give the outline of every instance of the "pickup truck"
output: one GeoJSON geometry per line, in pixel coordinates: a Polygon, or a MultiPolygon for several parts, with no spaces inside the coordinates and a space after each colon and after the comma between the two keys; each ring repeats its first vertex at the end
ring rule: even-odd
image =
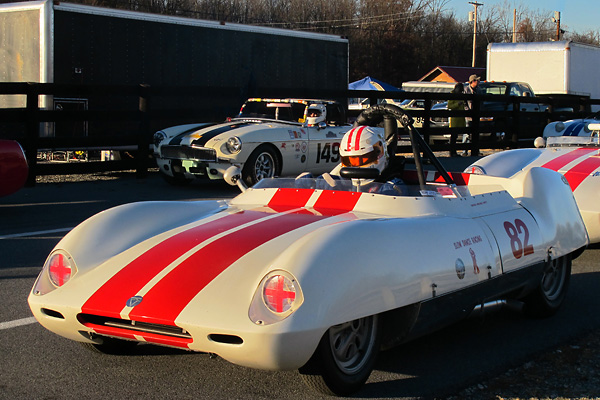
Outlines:
{"type": "MultiPolygon", "coordinates": [[[[512,140],[510,133],[513,120],[513,103],[504,101],[491,101],[485,100],[480,105],[480,111],[483,115],[480,119],[480,140],[512,140]],[[504,112],[500,115],[484,115],[488,112],[504,112]]],[[[548,121],[547,105],[536,102],[524,102],[520,104],[518,142],[531,142],[540,135],[548,121]]],[[[483,81],[478,86],[478,94],[487,95],[520,96],[537,99],[532,89],[527,83],[519,82],[505,82],[483,81]]],[[[448,117],[432,117],[431,122],[431,128],[448,127],[448,117]]],[[[433,134],[429,136],[432,141],[448,141],[450,134],[433,134]]],[[[434,106],[431,110],[440,110],[447,109],[447,101],[434,106]]],[[[467,124],[471,123],[468,118],[467,124]]]]}

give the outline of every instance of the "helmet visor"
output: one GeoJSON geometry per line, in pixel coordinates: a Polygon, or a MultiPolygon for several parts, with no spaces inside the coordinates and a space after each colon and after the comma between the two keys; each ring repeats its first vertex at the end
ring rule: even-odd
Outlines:
{"type": "Polygon", "coordinates": [[[341,156],[341,163],[343,167],[360,167],[369,165],[377,161],[382,151],[377,147],[368,153],[361,155],[353,156],[341,156]]]}

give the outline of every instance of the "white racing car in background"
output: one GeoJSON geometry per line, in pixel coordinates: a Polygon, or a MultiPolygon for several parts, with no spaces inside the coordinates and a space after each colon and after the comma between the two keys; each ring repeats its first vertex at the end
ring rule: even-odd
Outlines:
{"type": "Polygon", "coordinates": [[[161,130],[154,135],[154,154],[160,170],[169,182],[177,184],[187,183],[197,178],[222,179],[224,171],[234,164],[241,168],[244,181],[251,186],[261,179],[276,176],[295,176],[304,171],[319,174],[331,170],[339,161],[339,142],[350,126],[346,124],[345,112],[340,103],[333,101],[298,99],[272,99],[250,98],[243,105],[238,116],[223,123],[192,124],[172,127],[161,130]]]}
{"type": "Polygon", "coordinates": [[[560,172],[570,185],[586,226],[591,243],[600,243],[600,121],[597,113],[595,117],[566,121],[552,122],[545,127],[543,137],[538,137],[535,141],[535,145],[539,148],[528,148],[509,150],[493,154],[480,159],[467,168],[465,172],[505,177],[510,177],[536,167],[542,167],[560,172]]]}
{"type": "MultiPolygon", "coordinates": [[[[384,193],[371,181],[362,192],[362,181],[375,179],[380,171],[373,168],[341,168],[341,179],[315,178],[268,178],[247,189],[242,182],[240,168],[230,167],[224,177],[245,191],[230,201],[140,202],[116,207],[93,216],[64,237],[51,252],[29,296],[29,304],[36,319],[49,330],[103,353],[128,353],[140,342],[211,353],[242,366],[273,370],[298,369],[305,382],[314,389],[328,394],[349,395],[360,389],[370,375],[380,348],[387,348],[439,328],[470,314],[474,309],[502,299],[520,300],[526,313],[537,317],[555,314],[565,299],[570,277],[571,260],[582,252],[589,240],[569,186],[558,172],[534,167],[508,177],[447,173],[399,107],[379,104],[364,111],[356,121],[374,126],[390,116],[403,122],[413,143],[414,169],[406,169],[401,161],[389,163],[402,178],[384,193]],[[424,157],[435,169],[427,171],[424,157]]],[[[386,124],[386,138],[394,140],[396,135],[395,124],[386,124]]],[[[90,360],[74,359],[84,369],[90,360]]]]}

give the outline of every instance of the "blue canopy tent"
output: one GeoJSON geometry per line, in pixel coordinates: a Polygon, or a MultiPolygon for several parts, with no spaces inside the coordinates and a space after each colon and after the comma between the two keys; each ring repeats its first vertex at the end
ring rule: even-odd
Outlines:
{"type": "Polygon", "coordinates": [[[391,91],[402,91],[398,88],[379,80],[378,80],[368,76],[360,80],[353,82],[348,85],[348,90],[368,90],[391,91]]]}
{"type": "MultiPolygon", "coordinates": [[[[403,90],[396,87],[371,77],[368,76],[360,80],[353,82],[348,85],[348,90],[365,90],[388,91],[401,91],[403,90]]],[[[370,103],[370,98],[349,98],[349,109],[363,109],[369,107],[370,103]]],[[[394,100],[389,100],[392,102],[394,100]]]]}

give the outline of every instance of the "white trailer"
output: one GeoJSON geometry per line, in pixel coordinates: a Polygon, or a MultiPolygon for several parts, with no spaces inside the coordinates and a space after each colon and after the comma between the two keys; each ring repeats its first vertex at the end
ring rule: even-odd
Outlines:
{"type": "Polygon", "coordinates": [[[597,69],[600,64],[600,47],[569,41],[514,43],[489,43],[487,50],[487,81],[513,81],[529,83],[536,95],[577,96],[585,96],[596,99],[600,97],[600,80],[597,76],[597,69]]]}

